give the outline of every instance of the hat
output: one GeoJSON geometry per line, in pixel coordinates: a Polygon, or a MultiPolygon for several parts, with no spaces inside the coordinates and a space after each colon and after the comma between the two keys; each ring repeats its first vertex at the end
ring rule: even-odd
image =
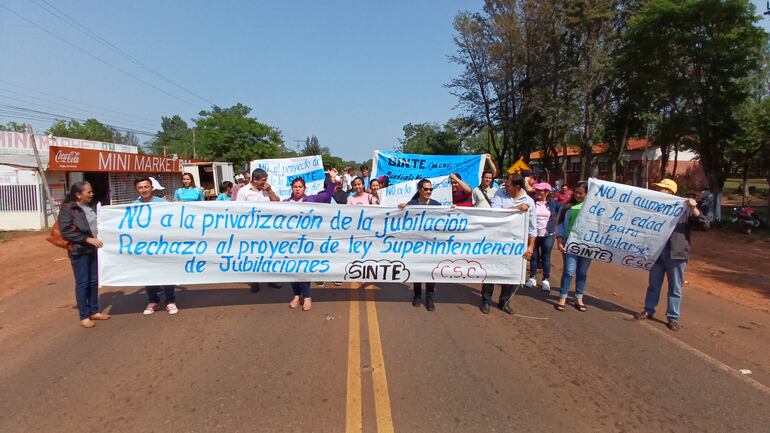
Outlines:
{"type": "Polygon", "coordinates": [[[533,188],[536,190],[544,190],[549,191],[553,188],[552,187],[548,182],[541,182],[533,185],[533,188]]]}
{"type": "Polygon", "coordinates": [[[676,194],[677,190],[677,186],[676,182],[670,179],[662,179],[660,182],[651,184],[654,186],[670,190],[672,193],[676,194]]]}
{"type": "Polygon", "coordinates": [[[149,177],[150,180],[152,185],[153,190],[162,190],[166,189],[158,182],[158,180],[153,177],[149,177]]]}

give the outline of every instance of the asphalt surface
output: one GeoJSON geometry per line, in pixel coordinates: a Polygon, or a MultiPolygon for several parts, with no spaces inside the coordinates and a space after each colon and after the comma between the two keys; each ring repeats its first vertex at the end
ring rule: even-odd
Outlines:
{"type": "Polygon", "coordinates": [[[770,432],[770,337],[768,315],[685,288],[681,332],[671,333],[661,321],[634,322],[629,315],[640,307],[644,292],[644,273],[598,264],[589,272],[588,312],[553,310],[556,293],[546,296],[536,289],[523,289],[512,300],[516,315],[509,316],[496,309],[486,316],[478,311],[479,286],[438,285],[436,312],[410,306],[411,287],[400,285],[313,286],[313,311],[289,310],[290,286],[250,294],[245,285],[192,286],[178,290],[179,315],[140,315],[147,299],[140,288],[104,288],[100,302],[114,317],[88,330],[78,327],[71,275],[0,299],[0,432],[389,432],[770,432]]]}

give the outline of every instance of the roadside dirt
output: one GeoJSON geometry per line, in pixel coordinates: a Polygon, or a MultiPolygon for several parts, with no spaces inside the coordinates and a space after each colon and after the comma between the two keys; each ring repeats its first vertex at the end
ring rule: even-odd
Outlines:
{"type": "Polygon", "coordinates": [[[738,304],[747,306],[760,311],[770,312],[770,278],[761,271],[770,267],[770,240],[762,237],[723,231],[693,232],[693,245],[690,260],[687,267],[685,278],[689,286],[694,287],[738,304]]]}
{"type": "Polygon", "coordinates": [[[4,232],[0,238],[0,266],[4,271],[3,280],[0,286],[0,299],[22,290],[31,289],[52,284],[64,278],[74,282],[70,263],[65,250],[52,245],[45,240],[49,232],[16,232],[12,233],[4,232]]]}

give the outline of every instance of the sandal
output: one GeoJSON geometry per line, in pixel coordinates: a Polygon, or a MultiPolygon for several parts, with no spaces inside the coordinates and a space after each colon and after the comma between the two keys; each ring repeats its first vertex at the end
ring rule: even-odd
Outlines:
{"type": "Polygon", "coordinates": [[[289,304],[289,308],[294,309],[296,309],[300,304],[300,297],[295,295],[289,304]]]}
{"type": "Polygon", "coordinates": [[[575,301],[574,306],[577,310],[581,312],[585,312],[587,309],[586,305],[584,304],[579,304],[576,302],[575,301]]]}
{"type": "Polygon", "coordinates": [[[302,305],[302,311],[309,311],[311,310],[312,306],[311,298],[304,298],[304,301],[302,305]]]}
{"type": "Polygon", "coordinates": [[[564,311],[565,309],[565,305],[556,303],[558,304],[553,305],[555,306],[553,307],[558,311],[564,311]]]}

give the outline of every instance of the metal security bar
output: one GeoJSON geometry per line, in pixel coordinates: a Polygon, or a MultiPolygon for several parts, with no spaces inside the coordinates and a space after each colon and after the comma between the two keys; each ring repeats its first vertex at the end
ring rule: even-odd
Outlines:
{"type": "Polygon", "coordinates": [[[40,193],[38,185],[0,185],[0,212],[40,212],[40,193]]]}

